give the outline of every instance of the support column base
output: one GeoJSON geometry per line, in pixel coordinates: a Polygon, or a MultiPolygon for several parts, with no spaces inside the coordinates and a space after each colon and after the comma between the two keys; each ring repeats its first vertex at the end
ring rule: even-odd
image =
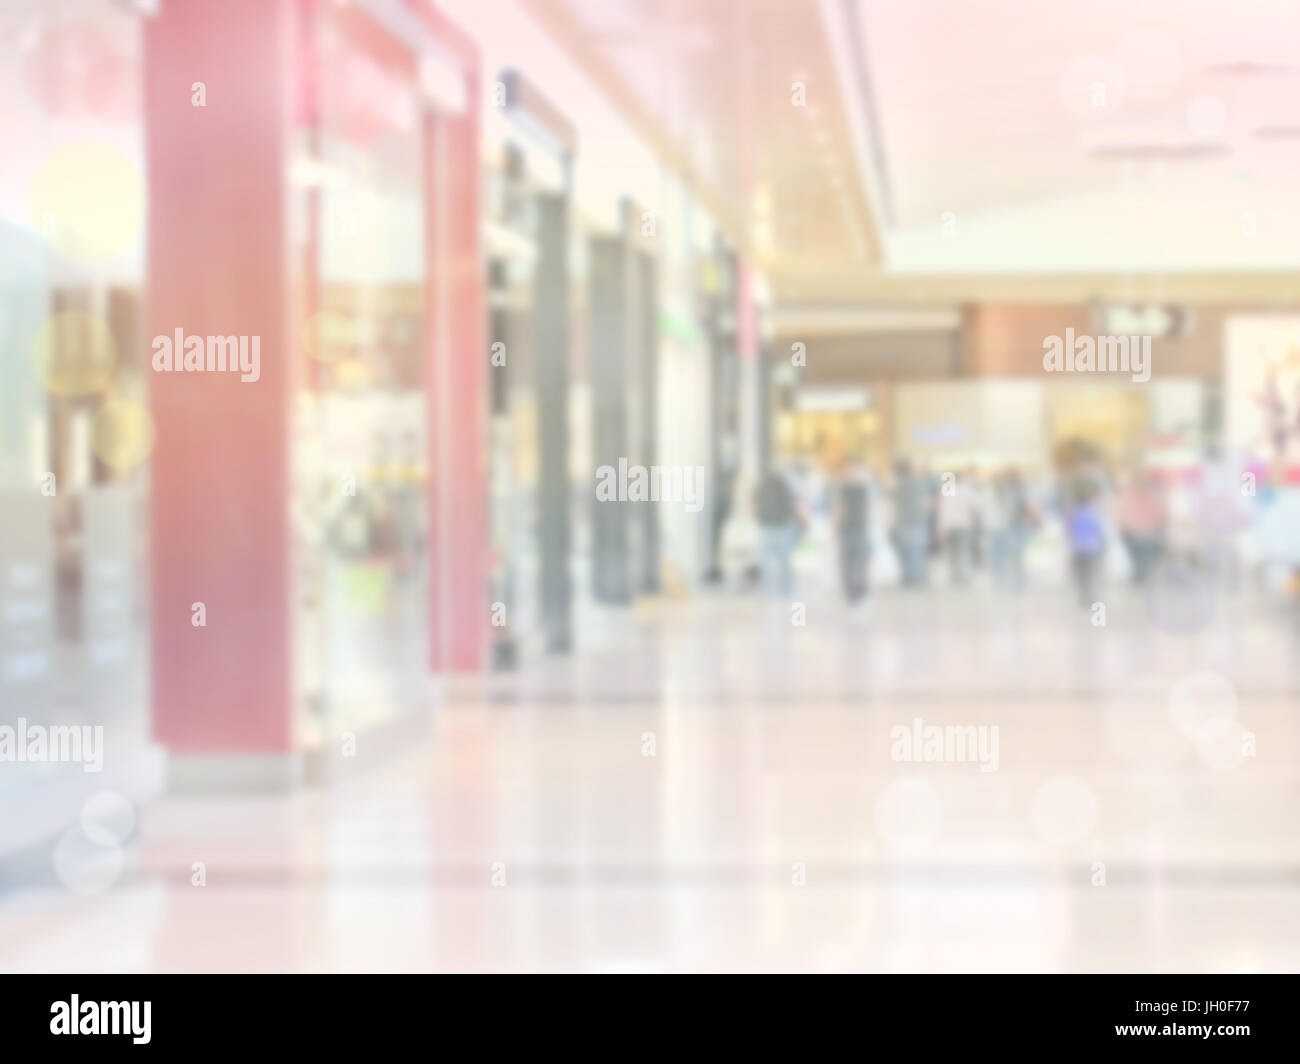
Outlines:
{"type": "Polygon", "coordinates": [[[304,760],[301,753],[271,754],[169,754],[167,765],[167,790],[174,794],[247,793],[285,793],[299,788],[304,782],[304,760]]]}

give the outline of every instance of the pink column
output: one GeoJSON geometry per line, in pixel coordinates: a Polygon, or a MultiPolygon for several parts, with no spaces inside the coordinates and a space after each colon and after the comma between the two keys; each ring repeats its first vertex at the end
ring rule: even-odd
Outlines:
{"type": "Polygon", "coordinates": [[[151,373],[150,402],[156,429],[151,498],[153,733],[172,754],[285,754],[292,748],[292,674],[289,551],[289,417],[294,372],[290,356],[285,173],[294,62],[292,0],[166,0],[158,17],[144,20],[148,236],[145,340],[183,328],[186,335],[260,336],[261,376],[254,384],[241,382],[239,373],[151,373]],[[192,106],[192,84],[205,85],[206,107],[192,106]],[[206,627],[192,626],[192,604],[206,607],[206,627]]]}
{"type": "Polygon", "coordinates": [[[462,114],[433,113],[425,122],[425,172],[433,193],[427,215],[427,257],[429,280],[426,317],[430,358],[428,373],[429,518],[431,571],[430,608],[431,663],[436,670],[471,673],[484,667],[488,639],[487,468],[487,351],[484,294],[485,281],[479,233],[480,212],[479,79],[477,56],[449,24],[435,16],[430,20],[440,38],[465,66],[467,106],[462,114]]]}

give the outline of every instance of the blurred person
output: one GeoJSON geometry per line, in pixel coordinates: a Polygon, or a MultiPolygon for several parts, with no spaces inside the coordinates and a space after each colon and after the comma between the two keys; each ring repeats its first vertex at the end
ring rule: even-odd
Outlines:
{"type": "Polygon", "coordinates": [[[850,604],[857,604],[869,591],[868,568],[870,557],[870,525],[871,489],[869,473],[863,461],[857,455],[850,455],[843,468],[835,491],[832,510],[833,520],[839,543],[841,577],[845,597],[850,604]]]}
{"type": "Polygon", "coordinates": [[[905,586],[920,586],[925,583],[927,574],[927,557],[931,538],[930,525],[932,514],[931,489],[925,478],[914,472],[908,459],[899,457],[894,466],[892,541],[902,570],[902,581],[905,586]]]}
{"type": "Polygon", "coordinates": [[[989,560],[990,548],[990,523],[991,515],[989,511],[992,501],[992,490],[981,471],[975,465],[967,469],[967,489],[969,494],[972,514],[969,558],[973,569],[977,571],[985,567],[989,560]]]}
{"type": "Polygon", "coordinates": [[[1168,513],[1158,478],[1152,470],[1141,469],[1132,476],[1121,495],[1118,506],[1118,527],[1130,560],[1133,582],[1140,586],[1145,584],[1155,563],[1163,551],[1168,517],[1168,513]]]}
{"type": "Polygon", "coordinates": [[[718,479],[713,501],[710,533],[711,537],[713,562],[703,577],[706,583],[721,583],[725,581],[725,569],[723,563],[725,555],[725,543],[727,527],[732,515],[732,496],[738,480],[737,471],[731,464],[723,463],[717,474],[718,479]]]}
{"type": "MultiPolygon", "coordinates": [[[[1296,384],[1293,407],[1291,436],[1295,441],[1300,441],[1300,379],[1296,384]]],[[[1296,456],[1300,460],[1300,453],[1296,456]]]]}
{"type": "Polygon", "coordinates": [[[815,519],[828,519],[830,510],[830,471],[821,457],[825,447],[819,436],[816,447],[810,454],[799,456],[787,470],[787,480],[794,494],[796,505],[809,522],[815,519]]]}
{"type": "Polygon", "coordinates": [[[926,537],[927,546],[926,553],[928,557],[937,557],[942,548],[942,540],[939,533],[938,522],[939,499],[941,488],[941,478],[935,475],[927,465],[921,465],[916,469],[915,476],[921,481],[925,488],[927,504],[926,537]]]}
{"type": "Polygon", "coordinates": [[[748,470],[742,469],[737,471],[733,479],[732,498],[728,508],[730,516],[723,529],[717,571],[719,580],[727,570],[739,574],[739,585],[746,590],[759,586],[761,578],[761,554],[760,533],[753,509],[747,502],[755,497],[756,479],[748,470]]]}
{"type": "Polygon", "coordinates": [[[1012,466],[1003,471],[995,480],[989,493],[988,515],[990,524],[990,548],[992,573],[995,582],[1014,591],[1022,591],[1025,585],[1024,553],[1028,539],[1037,522],[1024,479],[1018,469],[1012,466]]]}
{"type": "Polygon", "coordinates": [[[1071,568],[1080,604],[1088,608],[1096,601],[1105,550],[1104,520],[1099,500],[1100,494],[1095,482],[1089,478],[1080,480],[1074,492],[1073,500],[1066,506],[1066,531],[1071,557],[1071,568]]]}
{"type": "Polygon", "coordinates": [[[416,432],[408,429],[402,435],[400,446],[401,456],[392,487],[392,501],[397,543],[397,574],[404,578],[411,577],[418,571],[424,547],[427,542],[427,530],[425,526],[425,494],[420,442],[416,432]]]}
{"type": "Polygon", "coordinates": [[[791,556],[803,529],[803,518],[795,493],[785,472],[774,466],[761,479],[755,493],[754,508],[759,527],[763,593],[774,596],[788,596],[793,593],[793,575],[791,556]]]}
{"type": "Polygon", "coordinates": [[[1276,367],[1270,367],[1267,374],[1263,393],[1258,400],[1263,409],[1266,431],[1276,462],[1284,460],[1287,448],[1288,430],[1285,406],[1282,396],[1276,367]]]}
{"type": "MultiPolygon", "coordinates": [[[[1268,469],[1239,455],[1226,453],[1216,445],[1206,450],[1201,475],[1197,481],[1192,517],[1206,545],[1212,571],[1235,586],[1242,575],[1239,538],[1257,519],[1256,496],[1242,491],[1244,475],[1249,473],[1254,476],[1256,484],[1269,485],[1268,469]]],[[[1170,554],[1173,539],[1174,509],[1170,499],[1171,489],[1164,487],[1170,528],[1166,531],[1164,553],[1170,554]]],[[[1251,552],[1259,550],[1267,536],[1251,534],[1251,552]]],[[[1283,538],[1294,541],[1293,532],[1283,538]]]]}
{"type": "Polygon", "coordinates": [[[942,548],[948,559],[950,586],[964,586],[967,582],[971,565],[976,511],[974,494],[969,473],[956,474],[950,491],[940,490],[937,508],[937,535],[942,548]]]}

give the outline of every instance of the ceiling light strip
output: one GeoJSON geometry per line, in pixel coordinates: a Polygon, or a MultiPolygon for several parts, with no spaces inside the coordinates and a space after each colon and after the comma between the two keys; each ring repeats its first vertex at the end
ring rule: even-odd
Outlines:
{"type": "Polygon", "coordinates": [[[866,201],[870,210],[882,257],[885,253],[883,230],[897,226],[879,131],[874,95],[871,87],[863,43],[860,33],[863,21],[858,0],[820,0],[823,23],[845,106],[845,113],[866,201]]]}

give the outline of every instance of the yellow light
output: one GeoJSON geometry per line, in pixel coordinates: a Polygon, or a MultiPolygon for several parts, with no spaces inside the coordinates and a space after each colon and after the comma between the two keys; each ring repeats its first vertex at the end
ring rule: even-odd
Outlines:
{"type": "Polygon", "coordinates": [[[127,472],[144,462],[152,452],[156,434],[153,419],[145,406],[131,399],[114,397],[104,402],[95,413],[91,427],[91,443],[94,453],[108,466],[118,472],[127,472]]]}
{"type": "Polygon", "coordinates": [[[137,164],[121,150],[100,142],[84,141],[66,144],[51,151],[32,180],[28,196],[32,226],[54,247],[71,259],[82,262],[106,260],[128,249],[142,236],[145,200],[143,179],[137,164]]]}
{"type": "Polygon", "coordinates": [[[116,365],[116,349],[111,330],[101,318],[83,311],[67,311],[50,316],[39,327],[33,340],[31,355],[35,369],[50,394],[63,397],[78,397],[92,395],[104,390],[112,379],[116,365]]]}

